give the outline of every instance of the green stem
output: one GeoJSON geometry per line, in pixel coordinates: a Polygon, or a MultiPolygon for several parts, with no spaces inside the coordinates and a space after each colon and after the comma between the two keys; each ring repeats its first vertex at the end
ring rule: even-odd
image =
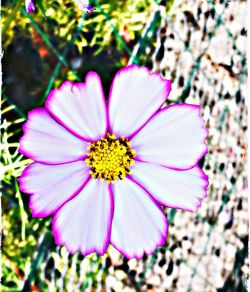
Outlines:
{"type": "Polygon", "coordinates": [[[24,209],[24,206],[20,191],[18,185],[16,178],[15,181],[16,197],[17,197],[20,210],[21,224],[21,237],[24,242],[25,238],[25,232],[27,220],[28,218],[26,213],[24,209]]]}
{"type": "Polygon", "coordinates": [[[21,7],[20,9],[23,15],[28,18],[33,26],[43,39],[53,52],[58,58],[72,73],[76,79],[77,81],[81,81],[81,79],[74,70],[71,70],[69,64],[59,52],[56,47],[55,47],[47,36],[37,24],[34,20],[32,16],[29,14],[28,14],[24,8],[25,7],[21,7]]]}
{"type": "Polygon", "coordinates": [[[7,19],[7,21],[6,21],[4,26],[2,30],[2,37],[4,38],[5,35],[10,25],[15,18],[21,6],[22,0],[19,0],[14,8],[12,12],[7,19]]]}

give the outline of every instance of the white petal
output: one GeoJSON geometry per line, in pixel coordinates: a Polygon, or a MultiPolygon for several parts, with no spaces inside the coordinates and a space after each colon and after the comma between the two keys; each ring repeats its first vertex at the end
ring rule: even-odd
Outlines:
{"type": "Polygon", "coordinates": [[[111,223],[113,214],[113,199],[106,182],[91,179],[84,188],[78,195],[63,206],[56,214],[53,219],[52,225],[56,243],[60,245],[65,245],[69,252],[74,253],[80,250],[85,255],[94,252],[104,255],[110,240],[111,223]]]}
{"type": "Polygon", "coordinates": [[[131,65],[120,70],[115,77],[111,89],[109,99],[109,118],[111,131],[118,136],[125,136],[127,137],[133,135],[139,128],[143,126],[148,119],[160,108],[167,98],[170,92],[171,86],[171,82],[168,80],[163,80],[158,73],[151,74],[147,68],[143,67],[139,67],[135,65],[131,65]]]}
{"type": "Polygon", "coordinates": [[[139,259],[143,257],[144,252],[151,255],[158,246],[164,245],[166,241],[167,231],[168,226],[166,218],[160,207],[155,204],[157,204],[144,189],[129,179],[125,178],[124,180],[118,181],[113,185],[114,201],[115,206],[112,226],[111,241],[112,245],[124,255],[128,258],[135,258],[139,259]]]}
{"type": "Polygon", "coordinates": [[[147,189],[158,202],[168,207],[179,208],[189,211],[196,211],[200,204],[200,199],[206,198],[206,188],[208,185],[208,179],[204,172],[197,166],[189,170],[183,171],[177,171],[155,164],[136,161],[136,162],[131,168],[133,178],[147,189]]]}
{"type": "Polygon", "coordinates": [[[25,0],[26,12],[29,13],[35,12],[36,9],[34,0],[25,0]]]}
{"type": "Polygon", "coordinates": [[[89,0],[74,0],[77,4],[79,8],[80,9],[86,13],[88,14],[93,12],[95,9],[95,8],[89,5],[89,0]]]}
{"type": "Polygon", "coordinates": [[[199,106],[186,104],[175,105],[167,106],[153,117],[149,121],[132,139],[131,141],[133,149],[136,151],[137,155],[136,159],[142,161],[153,162],[175,169],[179,169],[183,170],[192,168],[207,152],[207,146],[205,143],[207,132],[204,121],[200,115],[200,110],[199,106]]]}
{"type": "Polygon", "coordinates": [[[75,161],[83,159],[86,155],[88,143],[74,136],[66,129],[55,121],[44,108],[40,108],[31,111],[28,116],[28,120],[23,127],[24,134],[20,141],[20,146],[19,151],[26,156],[38,162],[50,164],[55,164],[75,161]]]}
{"type": "Polygon", "coordinates": [[[46,217],[56,212],[64,203],[68,201],[80,192],[89,178],[90,177],[89,170],[84,161],[75,162],[59,165],[46,165],[38,163],[33,163],[26,168],[19,179],[19,183],[21,191],[31,194],[29,207],[32,211],[33,217],[46,217]]]}
{"type": "Polygon", "coordinates": [[[46,102],[46,107],[48,110],[57,121],[68,129],[77,136],[86,140],[98,140],[106,135],[107,127],[107,117],[105,97],[104,96],[100,79],[97,73],[93,72],[89,72],[86,77],[86,83],[73,83],[69,81],[64,82],[61,87],[52,91],[49,95],[46,102]]]}
{"type": "Polygon", "coordinates": [[[84,11],[87,6],[88,8],[89,4],[89,0],[74,0],[75,4],[76,2],[79,8],[80,9],[84,11]]]}
{"type": "Polygon", "coordinates": [[[89,4],[89,0],[74,0],[78,5],[84,7],[84,6],[88,6],[89,4]]]}

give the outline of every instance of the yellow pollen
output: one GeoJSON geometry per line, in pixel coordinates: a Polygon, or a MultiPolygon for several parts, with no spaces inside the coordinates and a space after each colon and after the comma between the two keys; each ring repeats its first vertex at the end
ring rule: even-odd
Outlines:
{"type": "Polygon", "coordinates": [[[85,160],[87,164],[91,169],[90,172],[91,176],[95,179],[106,180],[107,183],[114,183],[116,179],[122,180],[126,175],[131,173],[130,166],[134,164],[134,157],[136,156],[136,152],[131,148],[131,144],[127,139],[122,136],[121,138],[117,139],[113,133],[112,135],[108,133],[106,138],[103,138],[96,142],[92,142],[88,147],[89,152],[87,154],[88,156],[85,160]]]}

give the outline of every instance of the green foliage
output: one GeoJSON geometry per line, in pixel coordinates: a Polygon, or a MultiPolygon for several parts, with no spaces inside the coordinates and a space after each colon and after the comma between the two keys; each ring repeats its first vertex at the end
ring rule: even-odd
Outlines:
{"type": "MultiPolygon", "coordinates": [[[[109,1],[99,0],[93,0],[91,4],[97,8],[92,14],[87,15],[84,26],[75,43],[75,45],[81,54],[86,46],[95,47],[95,54],[97,54],[102,50],[115,44],[117,51],[122,49],[120,42],[117,42],[114,34],[121,36],[126,43],[129,44],[139,37],[154,4],[154,0],[115,0],[109,1]],[[114,32],[114,26],[116,29],[114,32]]],[[[37,5],[37,13],[30,15],[40,27],[45,34],[51,39],[59,44],[58,49],[63,48],[76,32],[77,26],[82,14],[82,12],[73,0],[47,0],[43,1],[36,1],[37,5]]],[[[6,48],[11,44],[14,38],[24,37],[36,39],[38,37],[36,32],[30,24],[29,18],[22,13],[19,9],[24,2],[20,1],[12,2],[10,1],[6,6],[2,7],[2,24],[4,28],[3,33],[3,47],[6,48]]]]}
{"type": "Polygon", "coordinates": [[[8,104],[4,98],[2,104],[2,114],[1,135],[2,139],[1,148],[1,168],[0,177],[2,184],[2,203],[3,207],[2,226],[3,244],[2,255],[2,259],[4,263],[3,268],[3,277],[2,284],[4,291],[20,291],[23,284],[23,276],[29,267],[29,263],[28,259],[32,257],[36,243],[36,239],[38,224],[38,220],[28,221],[28,214],[25,208],[22,195],[19,190],[16,178],[19,177],[25,166],[32,161],[23,157],[18,151],[19,144],[18,140],[21,130],[21,125],[25,119],[22,113],[18,112],[17,108],[13,105],[8,104]]]}

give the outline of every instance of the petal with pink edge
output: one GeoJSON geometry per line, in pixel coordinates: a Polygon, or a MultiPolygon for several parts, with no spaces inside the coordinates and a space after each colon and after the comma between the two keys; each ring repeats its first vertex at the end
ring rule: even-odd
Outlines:
{"type": "Polygon", "coordinates": [[[112,245],[124,255],[128,258],[134,258],[141,259],[144,253],[152,254],[156,248],[165,244],[166,240],[168,227],[167,220],[162,210],[152,198],[144,189],[132,180],[125,178],[124,180],[118,181],[112,186],[114,195],[114,205],[115,203],[114,215],[112,224],[111,241],[112,245]]]}
{"type": "Polygon", "coordinates": [[[33,163],[27,167],[26,167],[21,176],[18,180],[21,191],[31,194],[29,206],[32,211],[33,217],[46,217],[56,212],[63,204],[71,199],[79,193],[89,179],[90,178],[89,169],[84,161],[75,162],[59,165],[46,165],[38,163],[33,163]]]}
{"type": "Polygon", "coordinates": [[[150,74],[150,72],[147,68],[134,65],[130,65],[122,69],[116,74],[112,84],[109,99],[109,119],[111,132],[119,136],[123,136],[127,137],[133,135],[139,128],[143,126],[146,122],[163,104],[169,95],[171,88],[171,81],[162,79],[159,73],[150,74]]]}
{"type": "Polygon", "coordinates": [[[89,5],[89,0],[74,0],[77,4],[79,8],[80,9],[87,13],[87,14],[92,12],[96,9],[95,8],[89,5]]]}
{"type": "Polygon", "coordinates": [[[78,251],[81,251],[83,255],[87,255],[93,252],[97,252],[98,254],[103,255],[107,249],[110,239],[111,224],[113,213],[113,200],[112,195],[106,182],[102,182],[98,180],[91,179],[84,188],[78,195],[63,206],[55,215],[52,222],[52,226],[56,244],[61,245],[65,245],[67,249],[70,253],[74,253],[78,251]]]}
{"type": "Polygon", "coordinates": [[[131,166],[132,177],[138,182],[146,188],[159,203],[168,207],[179,208],[189,211],[196,211],[200,204],[200,200],[207,196],[206,191],[208,184],[208,179],[204,172],[197,166],[189,170],[183,171],[178,171],[167,168],[157,164],[140,162],[136,161],[135,165],[131,166]]]}
{"type": "Polygon", "coordinates": [[[55,119],[75,135],[86,140],[98,140],[106,135],[107,127],[107,115],[105,98],[103,92],[101,82],[98,74],[94,72],[89,72],[86,77],[86,83],[73,83],[69,81],[64,82],[60,88],[51,91],[46,102],[46,108],[55,119]]]}
{"type": "Polygon", "coordinates": [[[50,164],[66,163],[83,159],[86,155],[87,151],[88,143],[74,136],[66,129],[54,120],[45,109],[41,108],[30,111],[29,113],[27,122],[23,126],[24,135],[20,140],[20,145],[19,152],[32,159],[38,162],[50,164]]]}
{"type": "Polygon", "coordinates": [[[26,12],[29,13],[35,12],[36,8],[35,6],[35,2],[32,0],[25,0],[26,12]]]}
{"type": "Polygon", "coordinates": [[[182,104],[168,106],[166,107],[150,119],[148,123],[133,137],[131,141],[133,149],[136,151],[137,155],[136,159],[138,160],[157,163],[178,170],[183,170],[192,168],[208,151],[205,142],[207,135],[207,130],[205,127],[205,123],[200,114],[200,107],[195,105],[182,104]]]}

